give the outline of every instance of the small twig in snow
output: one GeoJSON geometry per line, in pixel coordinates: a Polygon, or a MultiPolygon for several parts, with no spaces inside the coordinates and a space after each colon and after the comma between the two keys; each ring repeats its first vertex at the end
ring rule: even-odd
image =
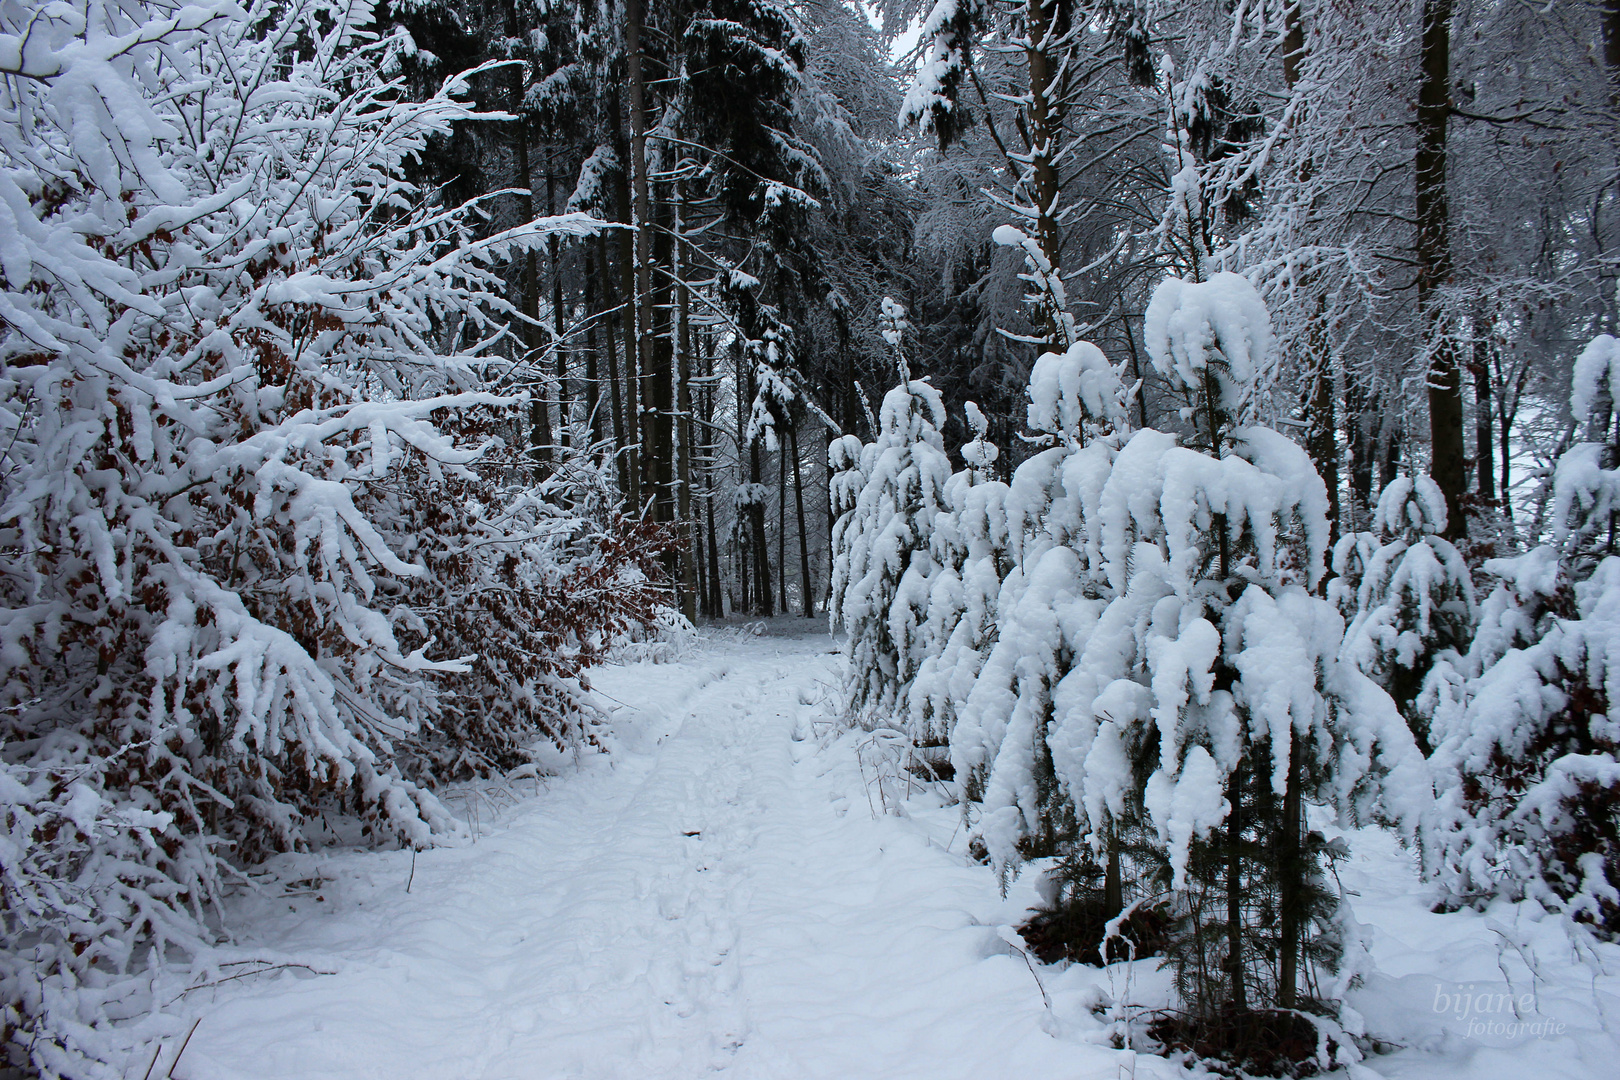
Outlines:
{"type": "Polygon", "coordinates": [[[162,1043],[160,1040],[155,1048],[147,1069],[143,1075],[142,1080],[150,1080],[151,1074],[162,1049],[162,1043]]]}
{"type": "Polygon", "coordinates": [[[201,1018],[200,1016],[193,1024],[181,1046],[180,1049],[165,1075],[166,1080],[172,1080],[174,1071],[188,1046],[195,1031],[200,1024],[201,1018]]]}

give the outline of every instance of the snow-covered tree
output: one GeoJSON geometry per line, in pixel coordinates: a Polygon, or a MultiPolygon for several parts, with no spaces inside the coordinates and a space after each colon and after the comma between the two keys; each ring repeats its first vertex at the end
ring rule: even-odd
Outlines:
{"type": "Polygon", "coordinates": [[[0,10],[0,738],[6,837],[0,989],[7,1063],[50,1076],[119,1076],[129,1041],[107,1018],[137,1010],[144,976],[205,938],[203,917],[237,866],[313,842],[312,823],[330,812],[358,815],[373,840],[422,846],[461,829],[429,789],[442,778],[511,763],[535,739],[578,740],[584,698],[570,677],[616,620],[598,604],[605,592],[640,604],[655,590],[626,531],[583,523],[507,488],[528,471],[504,449],[517,404],[482,389],[507,371],[496,349],[515,315],[495,263],[558,232],[586,236],[600,226],[580,216],[530,221],[473,244],[465,236],[476,207],[445,205],[405,176],[429,138],[476,117],[458,75],[418,102],[388,73],[400,40],[367,32],[370,4],[329,0],[231,5],[66,3],[0,10]],[[520,624],[528,615],[569,610],[579,617],[566,644],[520,624]],[[595,580],[594,605],[569,606],[554,585],[595,580]],[[612,580],[562,573],[556,561],[578,561],[612,580]]]}
{"type": "Polygon", "coordinates": [[[1466,651],[1471,640],[1476,609],[1472,578],[1465,561],[1452,544],[1443,538],[1446,510],[1444,497],[1432,480],[1422,475],[1395,478],[1381,494],[1373,518],[1373,532],[1345,534],[1335,547],[1332,565],[1337,577],[1329,584],[1329,593],[1349,621],[1342,655],[1379,683],[1392,695],[1424,753],[1429,751],[1428,716],[1417,702],[1425,678],[1440,653],[1466,651]]]}
{"type": "MultiPolygon", "coordinates": [[[[1173,279],[1161,285],[1150,305],[1145,336],[1155,369],[1187,398],[1190,440],[1147,428],[1119,441],[1095,439],[1064,462],[1063,481],[1081,508],[1071,533],[1009,576],[1009,585],[1024,576],[1020,600],[1002,604],[1002,635],[969,704],[991,753],[982,788],[981,836],[991,857],[1003,862],[1046,833],[1065,802],[1081,837],[1099,849],[1120,833],[1145,827],[1155,836],[1181,928],[1170,953],[1194,1023],[1218,1026],[1222,1014],[1294,1006],[1305,991],[1304,962],[1331,959],[1333,896],[1320,885],[1325,846],[1303,830],[1305,801],[1325,802],[1352,819],[1383,809],[1410,824],[1417,804],[1382,798],[1381,773],[1400,772],[1399,790],[1415,790],[1422,763],[1391,699],[1354,666],[1338,659],[1344,624],[1335,607],[1312,593],[1323,575],[1328,536],[1325,491],[1303,449],[1274,431],[1240,423],[1260,398],[1272,353],[1268,312],[1245,278],[1223,273],[1206,282],[1173,279]],[[1024,667],[1008,663],[1009,679],[997,679],[997,654],[1027,630],[1024,667]]],[[[964,718],[954,750],[971,780],[964,718]]]]}
{"type": "Polygon", "coordinates": [[[1019,845],[1041,851],[1072,834],[1072,808],[1055,786],[1045,734],[1052,715],[1052,691],[1083,644],[1098,601],[1094,554],[1085,543],[1087,521],[1124,429],[1124,391],[1118,374],[1093,344],[1078,341],[1063,352],[1043,353],[1031,373],[1026,422],[1053,445],[1026,460],[1016,471],[1004,499],[1008,551],[1017,564],[1006,574],[996,601],[999,628],[980,677],[958,709],[964,723],[952,749],[953,764],[966,799],[981,802],[985,815],[979,831],[992,859],[1003,868],[1017,861],[1019,845]]]}
{"type": "Polygon", "coordinates": [[[836,617],[847,633],[843,652],[848,662],[847,715],[863,723],[875,724],[899,719],[905,710],[907,691],[921,661],[919,630],[925,619],[929,585],[938,567],[928,549],[936,518],[947,509],[946,490],[952,472],[939,431],[946,419],[942,399],[926,379],[910,379],[902,352],[905,308],[885,297],[882,310],[883,335],[897,353],[902,381],[885,396],[878,416],[879,436],[861,455],[862,488],[835,544],[835,557],[844,559],[847,569],[834,586],[843,599],[836,617]]]}
{"type": "Polygon", "coordinates": [[[1425,691],[1425,706],[1432,708],[1439,807],[1425,850],[1428,870],[1453,904],[1483,903],[1497,897],[1528,898],[1609,934],[1620,932],[1620,723],[1614,703],[1620,692],[1620,556],[1612,554],[1615,495],[1620,492],[1620,463],[1609,440],[1613,392],[1620,387],[1620,345],[1603,334],[1590,344],[1576,362],[1570,411],[1601,441],[1578,443],[1559,458],[1554,475],[1555,532],[1551,541],[1520,556],[1486,561],[1485,570],[1501,581],[1482,605],[1478,629],[1470,650],[1454,663],[1438,662],[1425,691]]]}
{"type": "Polygon", "coordinates": [[[948,746],[959,703],[965,700],[1000,629],[996,601],[1008,566],[1007,485],[988,474],[1000,451],[987,438],[987,419],[972,401],[964,405],[974,437],[961,451],[967,467],[952,476],[946,487],[945,504],[949,509],[936,517],[930,541],[930,555],[939,569],[931,583],[921,635],[923,656],[908,695],[912,739],[918,746],[948,746]]]}
{"type": "MultiPolygon", "coordinates": [[[[1251,285],[1236,274],[1216,274],[1207,281],[1168,280],[1149,305],[1144,337],[1156,370],[1186,395],[1196,435],[1189,446],[1159,431],[1140,431],[1118,452],[1101,494],[1095,523],[1102,570],[1113,596],[1069,678],[1055,693],[1063,717],[1050,735],[1057,772],[1096,819],[1138,800],[1161,839],[1184,930],[1174,935],[1171,959],[1195,1024],[1219,1025],[1221,1015],[1295,1005],[1305,991],[1302,966],[1307,959],[1331,960],[1329,925],[1336,898],[1320,884],[1324,847],[1304,832],[1304,804],[1322,801],[1354,820],[1378,805],[1380,772],[1401,771],[1399,793],[1421,770],[1412,740],[1388,696],[1353,666],[1338,659],[1344,623],[1332,604],[1312,594],[1323,573],[1328,537],[1326,492],[1303,448],[1271,430],[1241,423],[1260,399],[1271,358],[1270,316],[1251,285]]],[[[1390,798],[1387,812],[1410,823],[1417,805],[1390,798]]]]}

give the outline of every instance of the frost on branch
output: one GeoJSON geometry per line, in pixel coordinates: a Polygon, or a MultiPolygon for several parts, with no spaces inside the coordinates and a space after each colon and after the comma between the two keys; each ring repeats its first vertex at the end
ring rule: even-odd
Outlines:
{"type": "Polygon", "coordinates": [[[354,816],[373,842],[424,846],[462,831],[431,791],[442,780],[513,761],[532,741],[584,739],[589,703],[569,681],[574,670],[651,589],[635,536],[525,501],[500,457],[518,402],[481,391],[506,365],[494,348],[513,312],[496,262],[553,235],[588,235],[601,225],[575,214],[465,241],[471,207],[446,206],[403,175],[430,138],[473,116],[459,76],[419,103],[378,67],[394,46],[364,30],[370,5],[315,0],[297,5],[111,6],[68,3],[0,10],[0,60],[29,75],[0,83],[0,271],[0,751],[9,841],[28,855],[6,861],[5,954],[29,960],[2,973],[7,1063],[50,1076],[119,1076],[131,1035],[108,1020],[145,1011],[142,974],[208,939],[201,920],[246,863],[313,843],[322,816],[354,816]],[[626,609],[599,609],[603,595],[629,599],[626,609]],[[572,602],[557,585],[596,589],[572,602]],[[556,617],[542,633],[528,619],[556,617]]]}
{"type": "MultiPolygon", "coordinates": [[[[843,650],[850,663],[846,707],[849,717],[870,725],[894,720],[904,708],[906,691],[921,661],[920,636],[930,585],[939,565],[928,550],[936,518],[948,508],[946,490],[951,471],[939,431],[946,417],[939,393],[925,380],[907,380],[889,391],[880,407],[878,439],[859,453],[860,491],[835,528],[834,616],[848,633],[843,650]]],[[[854,453],[847,436],[832,447],[830,461],[843,477],[855,470],[854,453]]],[[[897,349],[904,310],[885,298],[883,329],[897,349]]],[[[835,478],[835,500],[839,492],[849,481],[835,478]]]]}
{"type": "MultiPolygon", "coordinates": [[[[1514,558],[1489,560],[1483,568],[1500,582],[1482,604],[1477,633],[1464,656],[1436,664],[1425,687],[1424,705],[1433,711],[1438,808],[1425,844],[1425,866],[1450,904],[1484,904],[1498,897],[1529,898],[1610,936],[1620,932],[1620,713],[1620,562],[1612,543],[1617,471],[1613,446],[1602,441],[1577,444],[1561,455],[1554,468],[1555,515],[1552,541],[1514,558]]],[[[1606,438],[1613,408],[1614,340],[1602,335],[1587,347],[1575,365],[1571,398],[1596,436],[1606,438]]]]}
{"type": "Polygon", "coordinates": [[[1031,372],[1028,393],[1027,421],[1031,429],[1069,439],[1083,438],[1127,427],[1126,393],[1119,374],[1097,347],[1089,342],[1077,341],[1062,354],[1045,353],[1040,356],[1031,372]]]}

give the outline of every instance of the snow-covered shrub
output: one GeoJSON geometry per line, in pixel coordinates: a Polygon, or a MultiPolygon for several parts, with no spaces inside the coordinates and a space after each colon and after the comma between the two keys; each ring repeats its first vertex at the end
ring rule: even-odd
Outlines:
{"type": "MultiPolygon", "coordinates": [[[[505,368],[497,352],[511,308],[492,260],[560,232],[584,235],[599,227],[581,216],[537,221],[473,244],[462,233],[471,208],[442,206],[403,177],[429,137],[473,116],[456,78],[422,102],[382,74],[396,42],[368,35],[369,3],[334,1],[104,5],[67,1],[0,8],[0,555],[0,759],[6,768],[5,1051],[10,1063],[52,1076],[118,1075],[123,1067],[92,1046],[111,1017],[129,1014],[138,971],[201,937],[199,917],[238,864],[310,842],[310,820],[337,809],[360,816],[374,839],[422,845],[461,829],[425,785],[475,763],[406,751],[449,739],[479,740],[473,759],[499,761],[506,733],[474,731],[473,714],[517,695],[508,715],[555,734],[569,659],[520,659],[488,621],[515,594],[559,573],[547,560],[562,557],[620,579],[638,558],[504,489],[511,467],[481,468],[516,405],[480,389],[505,368]]],[[[523,645],[579,645],[521,628],[523,645]]],[[[594,641],[604,616],[591,611],[576,636],[594,641]]],[[[522,617],[552,610],[530,597],[522,617]]]]}
{"type": "Polygon", "coordinates": [[[868,523],[865,517],[857,518],[854,513],[870,467],[873,445],[863,443],[855,435],[844,435],[832,440],[828,446],[829,512],[834,522],[831,533],[832,569],[828,608],[830,625],[835,629],[839,622],[850,583],[849,569],[851,552],[861,544],[862,531],[868,523]]]}
{"type": "Polygon", "coordinates": [[[931,747],[948,746],[959,703],[965,701],[999,630],[996,602],[1008,565],[1007,484],[990,478],[988,470],[1000,453],[986,438],[987,420],[973,402],[965,406],[974,438],[961,450],[968,467],[950,477],[944,499],[949,509],[936,517],[929,550],[938,570],[930,588],[921,635],[922,658],[908,695],[912,740],[918,746],[931,747]]]}
{"type": "MultiPolygon", "coordinates": [[[[1422,762],[1391,699],[1355,666],[1338,660],[1344,626],[1338,610],[1311,592],[1325,574],[1327,492],[1303,449],[1272,430],[1240,424],[1257,399],[1269,360],[1270,330],[1264,307],[1243,278],[1223,274],[1209,282],[1167,281],[1151,304],[1147,340],[1156,370],[1187,397],[1191,439],[1149,429],[1091,442],[1067,453],[1061,466],[1026,463],[1061,475],[1073,512],[1048,511],[1042,537],[1030,543],[1002,594],[1002,632],[957,731],[965,795],[982,799],[981,839],[993,860],[1010,861],[1061,826],[1065,805],[1081,838],[1098,850],[1149,831],[1179,921],[1168,944],[1189,1016],[1208,1023],[1229,1012],[1292,1007],[1304,991],[1306,960],[1331,961],[1334,896],[1321,886],[1326,847],[1302,828],[1305,802],[1326,803],[1353,820],[1379,809],[1410,824],[1417,811],[1422,762]],[[1378,779],[1393,771],[1413,801],[1384,793],[1378,779]],[[980,790],[971,787],[979,762],[988,764],[980,790]]],[[[1136,894],[1152,893],[1153,882],[1137,881],[1136,894]]]]}
{"type": "Polygon", "coordinates": [[[670,532],[650,522],[629,520],[610,506],[585,514],[564,469],[537,486],[509,489],[449,479],[436,486],[423,477],[415,488],[424,495],[407,515],[407,533],[398,539],[429,572],[410,583],[403,599],[416,617],[405,642],[472,657],[467,671],[436,678],[439,707],[399,749],[407,777],[429,785],[509,770],[527,761],[538,742],[542,756],[592,740],[591,725],[601,717],[578,679],[583,670],[616,655],[625,641],[637,638],[650,658],[666,657],[696,632],[673,608],[658,557],[671,546],[670,532]]]}
{"type": "MultiPolygon", "coordinates": [[[[1462,658],[1438,663],[1425,690],[1424,706],[1433,708],[1438,812],[1425,848],[1427,868],[1451,904],[1483,903],[1497,897],[1528,898],[1610,934],[1620,933],[1620,714],[1613,702],[1620,699],[1620,557],[1611,552],[1615,493],[1620,492],[1620,460],[1611,444],[1599,440],[1572,446],[1554,466],[1555,531],[1551,541],[1515,558],[1489,560],[1484,569],[1501,581],[1483,603],[1474,642],[1462,658]]],[[[1589,346],[1576,365],[1571,410],[1602,440],[1608,438],[1614,390],[1620,382],[1620,347],[1605,334],[1589,346]]]]}
{"type": "Polygon", "coordinates": [[[848,566],[838,617],[847,634],[843,652],[849,662],[846,706],[850,717],[871,724],[896,719],[904,708],[906,691],[921,661],[917,638],[935,565],[928,546],[936,517],[946,508],[945,491],[951,472],[939,432],[946,416],[939,394],[926,380],[908,380],[887,393],[880,409],[878,438],[863,454],[865,481],[842,533],[848,566]]]}
{"type": "Polygon", "coordinates": [[[1052,687],[1063,677],[1089,619],[1066,610],[1071,603],[1084,608],[1096,601],[1095,583],[1088,580],[1095,554],[1085,543],[1085,523],[1125,427],[1124,391],[1117,375],[1094,344],[1077,342],[1063,353],[1043,353],[1031,371],[1027,424],[1053,445],[1027,459],[1016,470],[1002,500],[998,526],[1006,531],[1003,579],[994,604],[998,625],[979,677],[955,706],[962,719],[960,736],[953,741],[952,762],[965,800],[982,802],[988,817],[983,837],[994,860],[1006,867],[1024,837],[1039,834],[1038,847],[1056,841],[1065,829],[1051,822],[1028,834],[1023,829],[1044,819],[1013,814],[1016,804],[1044,805],[1062,817],[1070,813],[1052,783],[1044,730],[1050,719],[1052,687]],[[990,788],[993,775],[1002,786],[990,788]]]}
{"type": "Polygon", "coordinates": [[[836,472],[832,496],[835,510],[848,499],[853,474],[863,478],[857,495],[834,529],[833,621],[847,632],[843,651],[847,661],[846,711],[850,718],[869,726],[900,719],[906,709],[906,694],[923,658],[921,628],[926,618],[929,590],[939,567],[929,548],[937,517],[948,509],[946,490],[952,472],[939,431],[946,419],[942,398],[926,379],[910,379],[902,348],[906,309],[885,296],[879,320],[883,336],[895,349],[902,381],[883,398],[876,440],[860,450],[858,464],[848,436],[834,443],[829,461],[836,472]]]}
{"type": "MultiPolygon", "coordinates": [[[[136,747],[92,758],[66,738],[21,766],[0,755],[0,912],[0,1030],[9,1063],[46,1076],[114,1076],[140,1038],[134,1033],[110,1029],[106,1016],[144,1007],[151,974],[172,952],[190,953],[200,946],[197,894],[186,894],[153,861],[154,849],[171,824],[169,813],[149,809],[156,800],[108,792],[108,771],[126,769],[136,747]]],[[[172,1035],[159,1016],[146,1034],[172,1035]]]]}
{"type": "Polygon", "coordinates": [[[1391,693],[1423,751],[1430,750],[1427,712],[1417,704],[1424,679],[1440,653],[1465,651],[1471,639],[1476,609],[1472,577],[1461,554],[1441,536],[1446,526],[1446,505],[1433,480],[1423,475],[1394,478],[1381,494],[1373,517],[1372,532],[1347,534],[1336,544],[1332,564],[1337,577],[1329,584],[1329,594],[1350,621],[1342,654],[1391,693]]]}

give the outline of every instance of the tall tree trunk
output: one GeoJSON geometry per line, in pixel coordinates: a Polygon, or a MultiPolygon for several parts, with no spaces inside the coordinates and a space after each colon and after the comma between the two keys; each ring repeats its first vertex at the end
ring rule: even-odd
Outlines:
{"type": "MultiPolygon", "coordinates": [[[[756,613],[768,617],[774,614],[765,520],[766,508],[762,499],[750,504],[750,514],[753,533],[754,574],[757,604],[756,613]]],[[[758,443],[750,446],[750,458],[752,482],[757,487],[761,486],[761,463],[758,443]]]]}
{"type": "Polygon", "coordinates": [[[1145,383],[1143,379],[1140,357],[1130,323],[1130,319],[1128,315],[1121,321],[1130,357],[1132,382],[1138,386],[1135,396],[1138,415],[1138,429],[1147,429],[1150,425],[1146,404],[1145,383]]]}
{"type": "MultiPolygon", "coordinates": [[[[752,511],[748,510],[748,521],[744,522],[744,506],[739,501],[734,507],[733,542],[737,578],[741,602],[732,604],[734,610],[752,612],[754,608],[752,590],[752,511]]],[[[734,371],[733,383],[736,397],[735,411],[736,429],[734,438],[737,451],[738,481],[739,488],[757,479],[757,460],[753,460],[751,474],[744,462],[745,432],[746,368],[740,344],[734,337],[731,346],[734,371]]]]}
{"type": "Polygon", "coordinates": [[[721,619],[726,615],[724,600],[725,592],[722,583],[721,563],[719,559],[714,506],[714,492],[711,487],[706,491],[705,498],[707,553],[707,561],[710,569],[708,585],[709,589],[708,604],[712,618],[721,619]]]}
{"type": "MultiPolygon", "coordinates": [[[[1058,66],[1051,51],[1055,34],[1054,19],[1058,9],[1058,0],[1026,0],[1025,16],[1028,39],[1025,48],[1030,93],[1028,117],[1031,189],[1028,193],[1035,212],[1034,236],[1055,277],[1060,273],[1061,236],[1056,216],[1060,191],[1058,172],[1055,164],[1056,146],[1060,125],[1057,106],[1051,99],[1058,66]]],[[[1062,352],[1069,344],[1059,323],[1060,312],[1045,312],[1044,333],[1049,351],[1062,352]]]]}
{"type": "Polygon", "coordinates": [[[1399,475],[1405,433],[1401,417],[1397,414],[1386,419],[1381,444],[1381,454],[1379,462],[1379,491],[1384,488],[1399,475]]]}
{"type": "Polygon", "coordinates": [[[803,615],[807,618],[814,618],[814,599],[811,586],[811,571],[802,486],[801,464],[798,446],[797,425],[790,423],[788,432],[793,464],[793,479],[800,553],[802,605],[803,615]]]}
{"type": "Polygon", "coordinates": [[[678,442],[678,467],[677,528],[680,532],[681,605],[683,613],[690,622],[697,618],[698,575],[695,563],[699,555],[691,502],[692,464],[691,460],[692,408],[690,389],[691,333],[689,322],[689,298],[684,279],[684,183],[678,179],[673,183],[671,204],[672,232],[671,263],[675,305],[671,344],[678,352],[675,366],[677,379],[674,425],[671,431],[678,442]]]}
{"type": "MultiPolygon", "coordinates": [[[[637,404],[646,400],[645,387],[640,380],[654,373],[652,316],[652,228],[647,153],[648,110],[645,91],[641,34],[644,17],[643,0],[625,0],[625,41],[631,136],[629,149],[635,252],[635,283],[632,291],[636,330],[638,374],[637,404]]],[[[652,457],[657,450],[642,444],[642,457],[652,457]]]]}
{"type": "MultiPolygon", "coordinates": [[[[548,237],[548,245],[552,290],[553,341],[557,390],[559,443],[565,447],[571,444],[571,402],[568,378],[568,354],[564,342],[565,324],[560,248],[558,236],[548,237]]],[[[548,156],[545,178],[548,215],[556,215],[555,154],[548,156]]]]}
{"type": "Polygon", "coordinates": [[[1308,869],[1303,851],[1302,758],[1299,732],[1290,732],[1290,749],[1286,789],[1283,796],[1281,851],[1279,862],[1280,952],[1278,1005],[1284,1009],[1294,1008],[1298,983],[1298,971],[1303,942],[1305,896],[1308,869]]]}
{"type": "MultiPolygon", "coordinates": [[[[769,617],[774,614],[767,534],[765,525],[766,507],[762,498],[755,498],[750,503],[749,509],[752,538],[753,569],[756,598],[755,613],[769,617]]],[[[757,386],[752,369],[739,352],[739,364],[745,378],[746,394],[739,398],[739,433],[743,430],[746,402],[753,401],[757,393],[757,386]]],[[[750,480],[757,496],[762,487],[763,471],[759,444],[756,440],[749,447],[750,480]]]]}
{"type": "Polygon", "coordinates": [[[1482,320],[1476,317],[1473,359],[1470,370],[1475,392],[1475,418],[1476,440],[1475,465],[1477,490],[1482,506],[1493,506],[1496,501],[1494,441],[1493,436],[1492,374],[1489,359],[1490,346],[1489,333],[1482,320]]]}
{"type": "MultiPolygon", "coordinates": [[[[602,315],[597,302],[595,254],[588,240],[584,250],[584,284],[585,316],[587,332],[585,353],[584,394],[585,409],[592,445],[600,448],[605,436],[605,420],[601,413],[601,365],[599,359],[599,337],[597,323],[602,315]]],[[[611,341],[612,334],[610,328],[605,336],[611,341]]]]}
{"type": "Polygon", "coordinates": [[[633,504],[627,464],[627,439],[620,372],[617,353],[618,337],[615,328],[615,317],[623,318],[628,313],[622,312],[615,316],[614,309],[617,305],[611,269],[613,263],[608,254],[606,233],[599,233],[597,237],[599,263],[602,268],[602,291],[605,316],[604,331],[606,351],[608,388],[615,453],[614,457],[620,492],[633,504]]]}
{"type": "MultiPolygon", "coordinates": [[[[648,383],[651,433],[649,460],[652,467],[648,477],[654,495],[658,521],[668,524],[677,523],[675,419],[675,375],[677,344],[674,331],[676,286],[669,273],[660,273],[653,291],[651,304],[654,321],[653,362],[648,383]]],[[[656,224],[652,246],[654,266],[666,269],[673,267],[673,217],[671,201],[666,199],[653,204],[653,220],[656,224]]],[[[671,578],[678,578],[681,573],[678,550],[669,555],[671,578]]]]}
{"type": "Polygon", "coordinates": [[[703,353],[703,370],[705,382],[702,394],[705,441],[705,453],[702,469],[704,500],[707,524],[708,562],[710,567],[709,584],[709,604],[711,617],[721,620],[725,615],[724,595],[721,582],[722,577],[715,526],[715,491],[714,472],[718,456],[719,435],[714,423],[717,392],[714,378],[717,361],[714,333],[708,332],[704,335],[706,343],[703,353]]]}
{"type": "MultiPolygon", "coordinates": [[[[545,401],[544,372],[537,362],[540,351],[539,313],[540,307],[540,289],[538,261],[531,247],[525,252],[520,283],[520,309],[527,319],[522,327],[522,338],[525,348],[524,363],[533,366],[537,384],[530,406],[531,456],[543,466],[551,461],[553,440],[549,412],[545,401]]],[[[518,195],[519,211],[526,223],[536,218],[527,124],[522,118],[524,93],[522,69],[515,65],[507,69],[509,109],[519,119],[511,125],[518,186],[523,194],[518,195]]],[[[515,1],[507,0],[504,13],[506,35],[510,40],[519,36],[515,1]]]]}
{"type": "Polygon", "coordinates": [[[1349,453],[1350,527],[1354,532],[1366,529],[1370,521],[1373,476],[1377,437],[1375,421],[1370,412],[1368,398],[1363,378],[1352,369],[1346,372],[1346,404],[1349,424],[1348,433],[1349,453]]]}
{"type": "Polygon", "coordinates": [[[1421,77],[1417,110],[1416,193],[1417,233],[1417,295],[1428,365],[1427,377],[1431,451],[1430,475],[1446,498],[1448,516],[1447,539],[1466,538],[1467,525],[1463,498],[1467,483],[1460,367],[1454,337],[1439,293],[1452,277],[1447,194],[1447,127],[1451,109],[1449,75],[1451,0],[1424,0],[1422,12],[1421,77]]]}
{"type": "MultiPolygon", "coordinates": [[[[615,230],[614,243],[624,301],[619,317],[622,329],[624,350],[622,416],[623,434],[620,441],[623,483],[622,488],[633,511],[639,513],[641,505],[640,489],[641,453],[639,424],[640,390],[639,333],[637,323],[638,300],[635,250],[636,245],[629,173],[629,148],[621,126],[615,124],[615,142],[622,166],[615,175],[616,216],[621,223],[631,226],[631,230],[615,230]]],[[[616,81],[612,92],[614,116],[618,115],[618,89],[616,81]]]]}
{"type": "MultiPolygon", "coordinates": [[[[1029,200],[1035,210],[1035,240],[1055,276],[1061,272],[1061,253],[1063,237],[1058,229],[1058,166],[1055,159],[1058,150],[1059,110],[1051,98],[1058,67],[1051,51],[1056,31],[1053,20],[1058,12],[1058,0],[1025,0],[1024,17],[1029,39],[1024,45],[1024,59],[1029,67],[1029,200]]],[[[1061,353],[1069,344],[1056,311],[1044,311],[1042,331],[1050,351],[1061,353]]]]}
{"type": "Polygon", "coordinates": [[[779,599],[778,609],[784,615],[788,614],[789,604],[787,593],[785,554],[786,526],[786,505],[787,483],[786,477],[787,445],[785,440],[778,440],[779,490],[778,555],[776,567],[778,577],[779,599]]]}
{"type": "Polygon", "coordinates": [[[1242,908],[1242,811],[1244,795],[1242,779],[1243,765],[1240,760],[1228,779],[1226,795],[1230,808],[1227,820],[1225,889],[1227,905],[1227,963],[1231,992],[1231,1005],[1239,1014],[1248,1010],[1242,908]]]}
{"type": "Polygon", "coordinates": [[[1110,822],[1106,835],[1106,858],[1104,884],[1104,919],[1111,920],[1118,917],[1124,911],[1123,885],[1121,863],[1120,843],[1115,822],[1110,822]]]}
{"type": "MultiPolygon", "coordinates": [[[[1330,545],[1337,542],[1341,527],[1341,503],[1338,444],[1337,389],[1325,342],[1316,333],[1307,333],[1312,343],[1312,355],[1315,362],[1310,378],[1310,394],[1307,409],[1306,449],[1325,485],[1328,498],[1328,517],[1330,545]]],[[[1312,330],[1319,329],[1319,320],[1313,320],[1312,330]]]]}

